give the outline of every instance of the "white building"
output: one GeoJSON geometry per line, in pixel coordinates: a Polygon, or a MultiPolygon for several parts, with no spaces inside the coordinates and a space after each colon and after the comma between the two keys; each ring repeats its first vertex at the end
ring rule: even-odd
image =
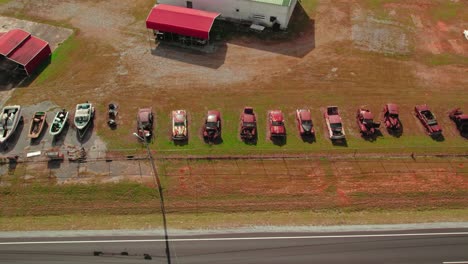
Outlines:
{"type": "Polygon", "coordinates": [[[275,22],[278,24],[281,29],[286,29],[297,2],[297,0],[193,0],[189,1],[183,0],[158,0],[157,2],[161,4],[166,4],[214,12],[220,13],[222,18],[230,20],[250,21],[253,23],[268,27],[272,27],[275,22]]]}

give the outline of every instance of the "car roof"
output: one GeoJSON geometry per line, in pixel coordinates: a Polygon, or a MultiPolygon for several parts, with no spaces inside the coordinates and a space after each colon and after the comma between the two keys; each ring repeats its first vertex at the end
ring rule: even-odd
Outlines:
{"type": "Polygon", "coordinates": [[[373,119],[373,114],[370,112],[369,111],[365,111],[364,113],[363,111],[363,118],[366,119],[373,119]]]}
{"type": "Polygon", "coordinates": [[[255,116],[253,115],[248,114],[244,114],[243,117],[243,121],[246,122],[254,122],[255,120],[255,116]]]}
{"type": "Polygon", "coordinates": [[[211,114],[207,116],[207,122],[217,122],[218,120],[217,115],[213,114],[211,114]]]}
{"type": "Polygon", "coordinates": [[[399,110],[398,105],[392,103],[388,103],[390,104],[387,104],[387,108],[390,113],[394,114],[398,114],[399,110]]]}
{"type": "Polygon", "coordinates": [[[429,107],[425,104],[423,105],[419,105],[415,107],[417,107],[419,111],[428,111],[429,109],[429,107]]]}
{"type": "Polygon", "coordinates": [[[340,116],[336,115],[333,115],[329,116],[329,122],[332,123],[341,123],[341,119],[340,116]]]}
{"type": "Polygon", "coordinates": [[[299,113],[300,113],[300,118],[303,120],[311,120],[311,115],[310,111],[302,109],[299,113]]]}
{"type": "Polygon", "coordinates": [[[139,109],[138,116],[139,121],[142,122],[148,122],[149,120],[149,115],[152,111],[152,109],[150,108],[141,108],[143,109],[139,109]]]}
{"type": "Polygon", "coordinates": [[[270,110],[270,115],[273,120],[276,121],[282,121],[283,119],[283,115],[281,111],[282,110],[272,110],[271,112],[270,110]]]}

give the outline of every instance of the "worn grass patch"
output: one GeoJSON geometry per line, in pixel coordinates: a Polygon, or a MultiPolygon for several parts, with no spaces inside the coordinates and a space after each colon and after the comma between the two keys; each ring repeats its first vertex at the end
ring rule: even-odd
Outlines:
{"type": "MultiPolygon", "coordinates": [[[[321,226],[344,225],[387,224],[416,223],[455,222],[468,222],[468,209],[440,209],[438,210],[393,210],[359,211],[350,212],[338,210],[324,211],[298,211],[227,213],[212,213],[184,214],[172,213],[167,215],[169,229],[184,229],[188,230],[203,229],[235,228],[257,226],[321,226]]],[[[162,220],[160,214],[128,215],[111,215],[99,214],[95,215],[76,214],[72,215],[48,216],[6,217],[0,217],[0,231],[59,230],[100,230],[133,229],[137,230],[162,228],[162,220]]]]}
{"type": "Polygon", "coordinates": [[[52,185],[34,184],[25,186],[18,184],[14,184],[9,187],[0,187],[0,193],[2,204],[0,208],[0,216],[30,215],[52,215],[63,214],[67,212],[92,211],[99,211],[100,207],[103,211],[118,213],[122,209],[130,207],[133,204],[140,203],[144,204],[156,200],[157,190],[137,183],[127,182],[93,185],[78,184],[74,185],[52,185]],[[120,209],[119,204],[123,206],[120,209]]]}
{"type": "Polygon", "coordinates": [[[445,53],[443,54],[442,54],[426,56],[425,59],[426,64],[433,66],[454,65],[454,64],[463,65],[468,65],[468,57],[463,56],[450,53],[445,53]]]}
{"type": "Polygon", "coordinates": [[[460,12],[460,10],[467,7],[462,4],[462,2],[446,1],[442,1],[437,7],[432,9],[432,15],[435,20],[450,20],[455,18],[460,12]]]}
{"type": "Polygon", "coordinates": [[[42,84],[47,81],[50,81],[59,76],[70,68],[69,66],[73,63],[72,55],[70,56],[73,52],[79,48],[81,40],[77,39],[75,34],[73,34],[64,42],[52,53],[50,66],[49,64],[36,79],[36,84],[42,84]]]}

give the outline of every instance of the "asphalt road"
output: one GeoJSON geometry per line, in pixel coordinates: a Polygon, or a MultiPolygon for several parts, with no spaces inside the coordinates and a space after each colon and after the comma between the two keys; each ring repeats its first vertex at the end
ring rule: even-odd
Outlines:
{"type": "MultiPolygon", "coordinates": [[[[317,233],[261,233],[182,236],[173,236],[170,241],[172,258],[172,263],[266,263],[270,264],[303,263],[412,263],[430,263],[447,264],[468,263],[468,229],[440,229],[432,230],[377,232],[317,233]]],[[[164,241],[160,238],[146,236],[132,237],[116,236],[118,237],[75,237],[53,238],[0,238],[0,263],[148,263],[166,263],[164,252],[164,241]],[[144,260],[145,253],[151,256],[151,260],[144,260]],[[93,252],[102,252],[96,257],[93,252]],[[122,251],[129,255],[121,255],[122,251]]]]}

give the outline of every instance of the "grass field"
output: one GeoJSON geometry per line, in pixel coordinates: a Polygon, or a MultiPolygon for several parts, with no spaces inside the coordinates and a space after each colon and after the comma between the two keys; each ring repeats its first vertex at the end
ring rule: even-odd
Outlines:
{"type": "MultiPolygon", "coordinates": [[[[389,224],[412,223],[455,222],[468,222],[468,211],[464,209],[442,209],[438,210],[385,210],[352,212],[340,211],[293,211],[226,213],[209,213],[189,214],[171,213],[167,215],[168,229],[184,229],[189,230],[239,228],[243,227],[268,226],[319,226],[342,225],[389,224]]],[[[162,220],[160,214],[132,215],[95,215],[77,214],[75,215],[45,216],[35,216],[0,218],[0,230],[5,231],[78,230],[106,230],[127,229],[142,230],[162,228],[162,220]]]]}
{"type": "MultiPolygon", "coordinates": [[[[187,161],[174,160],[158,161],[165,187],[168,212],[193,224],[181,225],[189,228],[211,224],[208,218],[231,216],[228,226],[237,221],[247,224],[250,211],[259,211],[253,223],[268,224],[264,219],[278,211],[278,218],[270,223],[284,224],[288,210],[297,224],[305,224],[310,216],[331,224],[342,223],[330,219],[345,211],[350,223],[406,222],[413,216],[420,221],[464,221],[463,214],[468,202],[466,164],[465,158],[450,160],[419,159],[398,161],[380,158],[381,154],[467,154],[468,142],[458,132],[446,113],[454,107],[468,108],[466,99],[468,52],[458,29],[464,27],[466,13],[462,12],[463,4],[440,0],[422,0],[416,4],[405,1],[370,0],[354,1],[302,1],[306,15],[294,18],[292,28],[296,31],[288,41],[250,36],[237,36],[223,44],[215,54],[202,54],[180,49],[157,47],[149,39],[143,22],[154,0],[120,1],[118,6],[108,1],[78,1],[66,2],[26,0],[22,2],[11,1],[0,6],[0,13],[76,29],[75,34],[53,53],[51,64],[27,87],[15,90],[9,104],[31,105],[47,100],[71,110],[79,102],[89,100],[98,107],[94,131],[105,141],[109,150],[128,155],[131,148],[143,153],[143,147],[132,135],[136,127],[136,114],[139,108],[152,106],[156,114],[155,139],[150,145],[158,157],[196,155],[329,154],[330,158],[302,161],[243,160],[187,161]],[[355,120],[356,109],[362,106],[370,107],[379,121],[381,108],[388,102],[399,103],[404,130],[402,137],[393,137],[382,128],[382,136],[371,142],[360,137],[355,120]],[[348,139],[346,146],[334,146],[327,137],[322,111],[329,105],[339,105],[348,139]],[[256,145],[246,145],[238,139],[239,115],[244,106],[254,107],[258,117],[259,138],[256,145]],[[221,110],[223,123],[222,144],[209,146],[200,138],[204,116],[209,109],[221,110]],[[430,138],[413,114],[415,104],[430,104],[443,129],[444,139],[438,141],[430,138]],[[287,139],[284,145],[275,145],[267,137],[266,111],[280,108],[286,116],[287,139]],[[170,112],[176,109],[186,109],[189,114],[189,144],[177,146],[170,139],[170,112]],[[310,108],[317,133],[316,142],[304,142],[298,135],[294,117],[295,109],[310,108]],[[112,130],[106,126],[106,107],[111,101],[119,105],[118,129],[112,130]],[[376,159],[336,160],[331,157],[355,153],[376,159]],[[385,218],[386,212],[402,212],[393,218],[385,218]],[[362,221],[360,214],[375,220],[362,221]]],[[[158,209],[155,192],[148,186],[125,181],[115,184],[105,183],[105,172],[83,174],[76,181],[91,179],[88,185],[72,184],[58,185],[45,164],[35,164],[33,170],[20,164],[12,174],[1,175],[0,181],[9,183],[0,187],[0,226],[8,230],[20,228],[4,218],[17,217],[19,223],[43,219],[43,227],[65,215],[78,228],[90,226],[93,221],[105,222],[109,215],[139,215],[134,218],[121,216],[122,226],[134,220],[141,224],[153,220],[158,209]],[[38,166],[44,170],[30,175],[38,166]],[[104,214],[99,220],[93,217],[104,214]]],[[[126,172],[135,168],[131,164],[126,172]]]]}

